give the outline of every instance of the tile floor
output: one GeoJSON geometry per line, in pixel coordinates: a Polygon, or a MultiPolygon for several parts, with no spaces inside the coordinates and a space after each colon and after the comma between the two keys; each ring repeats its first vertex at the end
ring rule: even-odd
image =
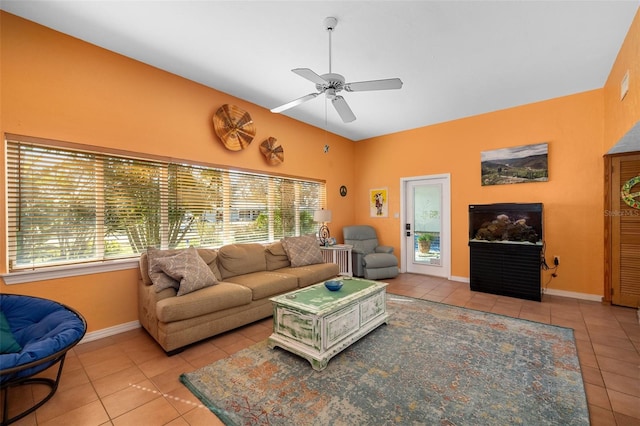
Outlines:
{"type": "MultiPolygon", "coordinates": [[[[267,319],[199,343],[172,357],[167,357],[157,344],[141,329],[78,345],[68,354],[59,390],[52,399],[35,412],[13,424],[18,425],[211,425],[222,424],[177,380],[180,374],[204,366],[264,339],[271,333],[271,319],[267,319]]],[[[444,279],[410,274],[402,274],[395,279],[387,280],[389,293],[409,296],[541,322],[574,328],[592,425],[640,425],[640,328],[636,310],[587,301],[545,295],[540,303],[470,291],[469,285],[444,279]]],[[[43,393],[41,387],[9,393],[11,406],[17,408],[43,393]]]]}

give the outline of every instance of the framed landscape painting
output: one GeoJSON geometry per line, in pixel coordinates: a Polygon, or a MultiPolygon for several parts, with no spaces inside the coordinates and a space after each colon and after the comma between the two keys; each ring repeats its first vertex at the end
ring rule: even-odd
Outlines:
{"type": "Polygon", "coordinates": [[[481,152],[481,182],[482,186],[505,184],[525,183],[532,182],[543,182],[548,181],[548,143],[534,144],[481,152]]]}

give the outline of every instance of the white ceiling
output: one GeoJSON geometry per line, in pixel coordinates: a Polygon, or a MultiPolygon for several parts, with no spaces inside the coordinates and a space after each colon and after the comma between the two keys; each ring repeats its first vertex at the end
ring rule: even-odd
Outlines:
{"type": "Polygon", "coordinates": [[[355,141],[603,87],[639,4],[640,0],[566,1],[232,1],[0,0],[0,9],[270,109],[316,90],[313,84],[290,71],[294,68],[310,68],[320,75],[329,72],[329,36],[322,23],[328,15],[339,19],[332,37],[332,71],[343,75],[348,82],[399,77],[405,85],[400,90],[342,93],[358,119],[344,125],[329,102],[325,125],[325,99],[321,96],[284,113],[290,117],[330,131],[355,141]]]}

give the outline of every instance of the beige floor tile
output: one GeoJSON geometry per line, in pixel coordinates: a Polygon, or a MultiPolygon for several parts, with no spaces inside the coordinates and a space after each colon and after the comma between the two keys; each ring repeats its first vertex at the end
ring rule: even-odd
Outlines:
{"type": "Polygon", "coordinates": [[[603,380],[601,372],[598,368],[594,367],[586,366],[581,366],[582,375],[584,383],[587,383],[604,388],[605,386],[604,380],[603,380]]]}
{"type": "Polygon", "coordinates": [[[103,404],[110,418],[114,419],[150,401],[158,398],[162,398],[159,391],[148,379],[136,385],[131,385],[124,389],[102,398],[103,404]]]}
{"type": "Polygon", "coordinates": [[[614,413],[620,413],[626,416],[632,417],[636,419],[640,419],[640,398],[623,393],[608,389],[607,391],[611,404],[612,409],[614,413]]]}
{"type": "MultiPolygon", "coordinates": [[[[45,422],[77,409],[86,405],[99,399],[91,383],[80,385],[64,391],[57,391],[50,400],[37,410],[37,418],[38,422],[45,422]]],[[[38,387],[34,387],[34,398],[41,400],[48,391],[42,386],[38,387]]]]}
{"type": "Polygon", "coordinates": [[[179,387],[175,387],[172,391],[165,394],[164,397],[181,415],[186,413],[197,407],[205,408],[197,397],[185,386],[181,382],[179,387]]]}
{"type": "Polygon", "coordinates": [[[134,362],[124,354],[119,351],[111,357],[102,361],[89,364],[84,369],[91,380],[95,380],[129,368],[134,366],[134,362]]]}
{"type": "Polygon", "coordinates": [[[640,426],[640,421],[636,418],[619,413],[615,412],[613,414],[616,422],[616,426],[640,426]]]}
{"type": "Polygon", "coordinates": [[[606,388],[640,398],[640,372],[636,371],[635,377],[630,377],[626,375],[621,375],[603,371],[602,375],[606,388]]]}
{"type": "Polygon", "coordinates": [[[529,311],[521,311],[519,317],[521,319],[548,324],[550,324],[551,323],[550,314],[538,313],[533,312],[529,311]]]}
{"type": "Polygon", "coordinates": [[[150,379],[158,389],[158,390],[164,394],[173,392],[176,388],[181,388],[183,386],[179,379],[181,374],[192,371],[192,368],[189,364],[189,368],[186,370],[169,370],[151,378],[150,379]]]}
{"type": "Polygon", "coordinates": [[[208,352],[197,358],[191,359],[190,358],[189,363],[192,367],[191,371],[195,370],[210,364],[214,362],[227,357],[228,355],[226,352],[218,348],[214,348],[213,350],[208,352]]]}
{"type": "Polygon", "coordinates": [[[96,426],[104,424],[110,420],[105,410],[100,401],[95,401],[88,404],[63,413],[59,416],[47,421],[38,423],[39,425],[48,426],[64,426],[71,425],[96,426]]]}
{"type": "Polygon", "coordinates": [[[637,351],[633,350],[626,350],[615,347],[603,345],[594,342],[593,347],[594,353],[597,355],[615,359],[618,360],[638,364],[640,367],[640,355],[637,351]]]}
{"type": "Polygon", "coordinates": [[[113,343],[106,346],[100,346],[96,349],[87,350],[88,347],[93,347],[99,340],[76,346],[76,352],[83,348],[83,351],[78,353],[77,357],[85,368],[102,363],[116,357],[124,355],[121,347],[113,343]]]}
{"type": "Polygon", "coordinates": [[[638,379],[639,372],[637,363],[631,363],[613,358],[606,357],[600,356],[596,354],[596,358],[599,366],[602,372],[609,372],[625,376],[632,378],[638,379]]]}
{"type": "Polygon", "coordinates": [[[615,418],[612,411],[608,409],[603,408],[596,406],[589,405],[590,422],[591,426],[617,426],[615,418]]]}
{"type": "Polygon", "coordinates": [[[93,384],[97,393],[101,398],[126,388],[132,384],[136,384],[148,379],[137,366],[132,366],[132,367],[116,372],[93,381],[93,384]]]}
{"type": "Polygon", "coordinates": [[[163,425],[177,419],[181,416],[176,409],[164,398],[156,398],[115,418],[112,422],[116,426],[143,425],[163,425]]]}
{"type": "Polygon", "coordinates": [[[139,367],[147,377],[154,377],[166,371],[176,371],[174,370],[185,371],[191,367],[184,359],[179,356],[165,356],[160,358],[155,358],[139,365],[139,367]]]}
{"type": "Polygon", "coordinates": [[[195,408],[184,414],[183,417],[188,423],[191,426],[222,426],[224,425],[211,411],[206,408],[202,407],[203,408],[195,408]]]}
{"type": "Polygon", "coordinates": [[[587,397],[587,401],[589,405],[597,406],[603,408],[607,410],[611,410],[611,406],[607,392],[605,387],[596,386],[585,382],[585,392],[587,397]]]}
{"type": "Polygon", "coordinates": [[[165,426],[189,426],[189,423],[182,417],[180,417],[166,424],[165,426]]]}

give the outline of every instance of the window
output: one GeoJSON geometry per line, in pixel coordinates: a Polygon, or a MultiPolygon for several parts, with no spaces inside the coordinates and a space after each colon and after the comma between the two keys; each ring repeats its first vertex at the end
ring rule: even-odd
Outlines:
{"type": "Polygon", "coordinates": [[[313,221],[313,211],[325,206],[325,184],[321,182],[150,159],[142,159],[82,150],[13,137],[7,140],[7,187],[9,272],[59,265],[75,264],[136,257],[149,246],[164,248],[199,247],[215,247],[236,242],[270,242],[283,237],[317,232],[317,226],[313,221]]]}

